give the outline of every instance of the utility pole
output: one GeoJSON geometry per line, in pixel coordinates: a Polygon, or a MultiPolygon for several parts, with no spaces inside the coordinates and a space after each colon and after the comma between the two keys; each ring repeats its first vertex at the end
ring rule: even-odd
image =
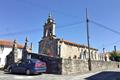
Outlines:
{"type": "Polygon", "coordinates": [[[103,62],[105,60],[106,62],[106,59],[104,59],[105,52],[105,48],[103,48],[102,58],[103,62]]]}
{"type": "Polygon", "coordinates": [[[86,10],[86,21],[87,33],[87,38],[88,50],[89,55],[88,62],[89,71],[91,71],[92,70],[91,65],[91,58],[90,49],[89,36],[89,21],[87,13],[87,7],[86,10]]]}

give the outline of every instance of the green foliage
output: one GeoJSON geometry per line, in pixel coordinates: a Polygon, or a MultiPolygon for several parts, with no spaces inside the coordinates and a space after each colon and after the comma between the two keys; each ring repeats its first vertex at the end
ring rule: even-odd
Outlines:
{"type": "Polygon", "coordinates": [[[110,52],[110,59],[113,61],[120,61],[120,53],[116,52],[116,54],[113,50],[113,52],[110,52]]]}

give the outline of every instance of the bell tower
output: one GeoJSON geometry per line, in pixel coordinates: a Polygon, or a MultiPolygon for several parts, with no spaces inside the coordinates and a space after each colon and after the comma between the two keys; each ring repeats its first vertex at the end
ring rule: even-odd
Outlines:
{"type": "Polygon", "coordinates": [[[55,34],[55,27],[56,25],[54,20],[51,16],[51,14],[49,14],[48,18],[43,27],[44,27],[43,35],[43,39],[46,38],[50,37],[55,38],[56,37],[55,34]]]}
{"type": "Polygon", "coordinates": [[[39,44],[39,48],[38,53],[43,54],[45,54],[51,56],[56,56],[57,50],[57,46],[56,48],[57,44],[57,41],[55,31],[56,24],[55,21],[51,15],[50,13],[43,27],[43,35],[42,40],[40,40],[39,44]]]}

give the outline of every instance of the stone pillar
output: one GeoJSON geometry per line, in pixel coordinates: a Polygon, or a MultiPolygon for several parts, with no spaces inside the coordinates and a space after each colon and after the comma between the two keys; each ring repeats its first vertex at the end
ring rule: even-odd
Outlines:
{"type": "Polygon", "coordinates": [[[12,51],[6,56],[5,68],[4,66],[5,69],[10,65],[18,61],[18,56],[17,58],[18,53],[17,48],[16,40],[14,40],[12,51]]]}
{"type": "Polygon", "coordinates": [[[24,47],[22,51],[22,59],[23,61],[27,59],[28,51],[27,52],[28,46],[27,44],[28,42],[27,36],[26,38],[24,47]]]}

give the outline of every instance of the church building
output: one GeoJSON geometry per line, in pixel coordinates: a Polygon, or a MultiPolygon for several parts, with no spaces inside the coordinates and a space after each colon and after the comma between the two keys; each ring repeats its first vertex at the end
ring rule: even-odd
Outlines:
{"type": "MultiPolygon", "coordinates": [[[[66,59],[70,58],[71,59],[76,59],[87,60],[89,56],[88,55],[88,47],[84,45],[79,44],[72,42],[62,39],[56,37],[55,31],[56,25],[55,21],[51,16],[50,14],[49,16],[43,27],[44,28],[42,40],[40,40],[39,45],[39,52],[37,53],[41,54],[45,54],[50,56],[63,58],[66,59]]],[[[98,50],[94,48],[90,48],[91,58],[93,60],[98,60],[98,56],[97,52],[98,50]]]]}

